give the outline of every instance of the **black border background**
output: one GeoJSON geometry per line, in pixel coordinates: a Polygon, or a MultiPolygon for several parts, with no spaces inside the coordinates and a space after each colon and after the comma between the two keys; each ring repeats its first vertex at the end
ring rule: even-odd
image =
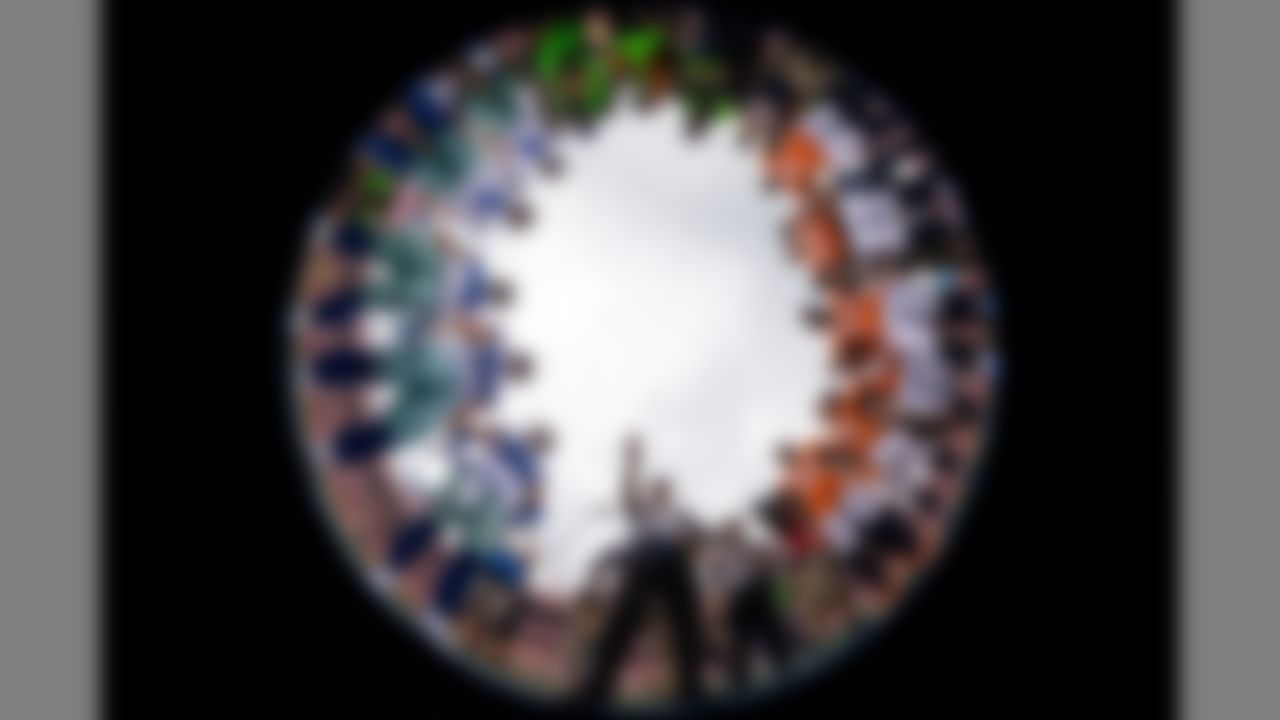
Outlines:
{"type": "MultiPolygon", "coordinates": [[[[182,712],[329,717],[517,715],[523,710],[426,656],[372,605],[335,561],[331,544],[305,501],[281,387],[279,314],[306,212],[334,176],[343,150],[402,80],[456,51],[461,41],[505,18],[533,15],[547,3],[378,7],[378,3],[166,8],[115,7],[106,22],[110,338],[108,540],[108,692],[116,717],[182,712]],[[187,415],[191,395],[203,401],[187,415]]],[[[892,3],[728,3],[720,12],[738,21],[774,17],[861,67],[906,105],[964,183],[1001,285],[1011,378],[980,505],[932,589],[868,652],[804,689],[753,709],[759,714],[931,716],[942,710],[1044,718],[1124,710],[1136,717],[1167,717],[1172,709],[1172,517],[1170,371],[1172,13],[1162,4],[1129,3],[1123,13],[1104,5],[927,3],[911,0],[892,3]]]]}

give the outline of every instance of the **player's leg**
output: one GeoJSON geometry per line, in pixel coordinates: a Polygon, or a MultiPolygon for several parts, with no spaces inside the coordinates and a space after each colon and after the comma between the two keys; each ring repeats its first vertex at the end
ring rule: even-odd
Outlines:
{"type": "Polygon", "coordinates": [[[602,631],[591,654],[580,699],[590,704],[598,703],[609,697],[616,674],[643,619],[643,612],[654,589],[652,572],[648,565],[631,558],[626,569],[626,575],[614,607],[609,611],[602,631]]]}
{"type": "Polygon", "coordinates": [[[662,574],[662,592],[674,636],[679,695],[686,700],[696,699],[701,693],[702,645],[703,641],[701,624],[699,620],[696,590],[688,558],[683,552],[677,552],[664,562],[662,574]]]}

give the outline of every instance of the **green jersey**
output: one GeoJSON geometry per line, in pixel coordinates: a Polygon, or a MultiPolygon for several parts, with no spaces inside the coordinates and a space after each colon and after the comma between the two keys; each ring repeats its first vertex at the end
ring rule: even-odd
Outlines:
{"type": "Polygon", "coordinates": [[[466,180],[474,163],[474,152],[461,132],[455,129],[451,129],[444,132],[433,141],[429,143],[415,163],[414,174],[428,191],[440,194],[448,194],[460,188],[466,180]]]}
{"type": "Polygon", "coordinates": [[[678,65],[678,83],[685,105],[695,117],[721,119],[732,115],[736,109],[735,104],[728,90],[727,69],[719,59],[709,54],[701,53],[694,53],[683,58],[678,65]]]}
{"type": "Polygon", "coordinates": [[[431,303],[439,295],[444,269],[444,261],[438,248],[430,237],[424,237],[410,232],[400,231],[381,235],[375,246],[376,258],[384,272],[382,277],[372,283],[369,289],[369,296],[375,304],[408,309],[416,308],[431,303]]]}
{"type": "Polygon", "coordinates": [[[460,396],[460,382],[450,357],[438,348],[420,340],[411,340],[399,344],[386,356],[384,364],[385,376],[396,390],[396,396],[387,418],[395,443],[400,444],[412,441],[440,424],[454,408],[460,396]]]}
{"type": "Polygon", "coordinates": [[[451,478],[438,496],[432,507],[432,515],[444,525],[460,530],[462,545],[469,550],[484,551],[495,549],[503,545],[508,525],[508,514],[502,503],[481,494],[484,489],[476,487],[480,479],[464,474],[458,474],[451,478]]]}
{"type": "Polygon", "coordinates": [[[558,115],[595,117],[606,109],[612,96],[614,75],[611,63],[612,48],[592,48],[588,42],[582,24],[574,21],[560,21],[544,29],[535,42],[533,57],[534,71],[551,112],[558,115]]]}
{"type": "Polygon", "coordinates": [[[356,219],[370,225],[376,224],[379,213],[390,201],[395,191],[397,182],[395,177],[389,170],[376,166],[365,169],[361,175],[357,189],[357,199],[353,214],[356,219]]]}
{"type": "Polygon", "coordinates": [[[539,80],[546,82],[558,81],[581,54],[586,44],[581,25],[572,21],[560,21],[549,26],[540,33],[535,41],[533,52],[533,69],[539,80]]]}
{"type": "Polygon", "coordinates": [[[470,124],[483,130],[502,132],[513,126],[519,118],[518,92],[519,88],[519,79],[507,72],[499,70],[491,73],[482,80],[479,88],[468,96],[465,102],[465,111],[470,124]]]}
{"type": "Polygon", "coordinates": [[[649,25],[644,25],[624,31],[617,40],[617,54],[626,69],[631,72],[643,74],[651,70],[656,61],[668,43],[668,36],[661,27],[649,25]]]}

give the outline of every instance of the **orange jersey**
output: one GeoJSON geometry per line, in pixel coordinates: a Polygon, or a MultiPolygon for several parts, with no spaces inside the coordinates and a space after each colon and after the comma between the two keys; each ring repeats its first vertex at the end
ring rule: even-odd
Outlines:
{"type": "Polygon", "coordinates": [[[809,518],[820,518],[826,516],[836,505],[840,496],[842,479],[838,470],[825,463],[822,454],[828,449],[820,446],[808,446],[799,451],[784,472],[783,486],[785,490],[799,500],[809,518]]]}
{"type": "Polygon", "coordinates": [[[801,212],[797,217],[792,239],[794,249],[801,263],[819,279],[827,277],[847,264],[851,257],[843,232],[836,216],[826,208],[816,207],[801,212]]]}
{"type": "Polygon", "coordinates": [[[838,354],[851,347],[859,348],[862,353],[876,353],[885,347],[886,335],[883,302],[878,293],[863,290],[855,292],[835,291],[829,294],[827,304],[831,320],[831,338],[838,354]]]}
{"type": "Polygon", "coordinates": [[[877,439],[883,431],[883,422],[872,414],[859,409],[851,408],[838,411],[833,429],[836,437],[842,448],[848,451],[853,461],[853,466],[856,473],[873,470],[871,463],[871,453],[877,439]]]}
{"type": "Polygon", "coordinates": [[[885,354],[875,363],[860,374],[859,383],[864,387],[866,392],[873,393],[875,398],[885,403],[889,403],[897,394],[901,385],[902,368],[900,360],[895,355],[885,354]]]}
{"type": "Polygon", "coordinates": [[[849,452],[853,461],[855,474],[860,475],[873,472],[872,453],[876,443],[883,433],[885,424],[881,412],[891,401],[897,390],[899,374],[896,362],[884,362],[855,379],[837,396],[830,421],[833,434],[840,447],[849,452]]]}
{"type": "Polygon", "coordinates": [[[812,478],[804,500],[806,507],[814,518],[824,518],[834,509],[840,498],[842,486],[842,476],[833,469],[824,469],[812,478]]]}
{"type": "Polygon", "coordinates": [[[796,127],[786,133],[766,157],[768,176],[788,191],[798,193],[812,186],[825,164],[821,146],[818,141],[802,128],[796,127]]]}

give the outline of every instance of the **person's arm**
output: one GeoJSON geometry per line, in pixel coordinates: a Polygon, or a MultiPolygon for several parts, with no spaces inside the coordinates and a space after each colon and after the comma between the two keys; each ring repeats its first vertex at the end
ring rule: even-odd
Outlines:
{"type": "Polygon", "coordinates": [[[624,443],[621,481],[622,499],[622,505],[625,512],[629,514],[636,512],[643,503],[642,476],[643,454],[643,444],[639,436],[630,435],[624,443]]]}

